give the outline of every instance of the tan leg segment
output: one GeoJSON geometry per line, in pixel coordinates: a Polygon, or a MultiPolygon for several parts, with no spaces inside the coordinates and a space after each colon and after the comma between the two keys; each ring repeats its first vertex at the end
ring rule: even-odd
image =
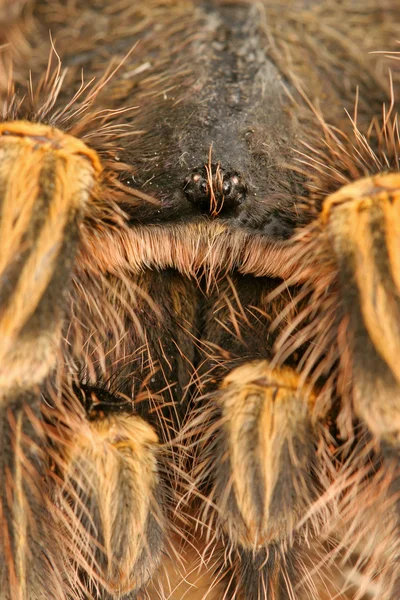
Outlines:
{"type": "Polygon", "coordinates": [[[19,121],[0,124],[0,340],[0,399],[4,389],[15,387],[30,387],[42,381],[54,364],[61,331],[65,293],[71,273],[79,231],[79,221],[101,169],[97,155],[82,142],[51,127],[19,121]]]}
{"type": "MultiPolygon", "coordinates": [[[[400,442],[400,210],[400,174],[395,173],[367,178],[346,186],[325,201],[322,219],[339,267],[340,301],[339,309],[343,308],[347,325],[346,336],[352,358],[352,376],[353,400],[356,413],[376,436],[395,443],[400,442]]],[[[349,365],[342,364],[343,370],[348,369],[349,365]]]]}
{"type": "Polygon", "coordinates": [[[310,423],[309,412],[314,397],[298,389],[299,385],[297,375],[289,369],[271,370],[266,360],[247,364],[233,370],[224,380],[217,400],[220,416],[217,446],[218,456],[214,470],[215,484],[215,500],[218,506],[222,525],[231,540],[245,548],[254,549],[286,538],[290,535],[303,511],[311,502],[313,485],[311,472],[315,450],[315,440],[310,423]]]}
{"type": "Polygon", "coordinates": [[[59,526],[65,533],[65,544],[72,552],[71,560],[76,563],[90,592],[100,589],[117,598],[124,594],[138,590],[151,577],[160,557],[164,525],[160,505],[161,501],[158,457],[160,451],[157,436],[152,427],[139,417],[131,414],[112,414],[90,421],[85,420],[76,428],[72,437],[64,442],[64,455],[57,460],[63,467],[62,479],[64,483],[58,491],[56,504],[60,504],[65,517],[59,526]]]}
{"type": "Polygon", "coordinates": [[[80,220],[102,168],[97,155],[82,142],[51,127],[22,121],[0,123],[0,471],[0,596],[2,600],[43,600],[50,597],[63,600],[69,592],[62,582],[68,563],[64,563],[54,519],[56,510],[50,503],[47,486],[46,427],[41,414],[41,385],[55,365],[61,336],[65,297],[74,264],[74,257],[79,235],[80,220]]]}

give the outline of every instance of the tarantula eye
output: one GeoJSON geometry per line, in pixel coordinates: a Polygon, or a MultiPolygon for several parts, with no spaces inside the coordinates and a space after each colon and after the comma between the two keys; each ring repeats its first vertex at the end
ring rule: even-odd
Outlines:
{"type": "Polygon", "coordinates": [[[223,185],[222,186],[222,190],[224,194],[225,195],[229,195],[231,191],[232,187],[231,181],[227,180],[229,181],[224,181],[223,185]]]}
{"type": "Polygon", "coordinates": [[[185,179],[184,190],[187,199],[192,203],[212,213],[217,208],[217,215],[221,210],[232,209],[243,203],[246,196],[247,188],[243,181],[242,177],[234,171],[225,171],[219,164],[210,166],[212,179],[211,185],[206,167],[197,168],[185,179]]]}
{"type": "Polygon", "coordinates": [[[185,194],[187,199],[192,203],[201,205],[209,202],[209,187],[206,178],[196,169],[191,175],[186,178],[184,188],[185,194]]]}
{"type": "Polygon", "coordinates": [[[209,194],[208,193],[208,186],[205,180],[201,180],[201,182],[199,184],[200,191],[205,195],[209,194]]]}
{"type": "Polygon", "coordinates": [[[228,201],[232,205],[238,205],[244,202],[246,196],[247,188],[239,174],[235,173],[228,173],[224,176],[224,180],[222,186],[222,191],[224,198],[224,202],[228,201]]]}

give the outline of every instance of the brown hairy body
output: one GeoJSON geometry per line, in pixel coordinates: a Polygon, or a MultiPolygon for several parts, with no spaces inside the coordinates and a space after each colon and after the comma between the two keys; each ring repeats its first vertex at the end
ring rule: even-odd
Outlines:
{"type": "Polygon", "coordinates": [[[399,74],[395,53],[400,10],[395,1],[340,2],[174,2],[23,0],[12,5],[0,2],[2,124],[0,135],[0,600],[154,599],[321,600],[395,600],[399,594],[398,542],[399,346],[399,140],[395,97],[399,74]]]}

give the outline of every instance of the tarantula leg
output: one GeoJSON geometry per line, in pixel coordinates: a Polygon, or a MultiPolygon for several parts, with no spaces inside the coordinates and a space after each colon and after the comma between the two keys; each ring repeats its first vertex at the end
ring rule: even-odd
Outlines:
{"type": "Polygon", "coordinates": [[[96,154],[78,140],[46,126],[16,121],[0,124],[0,237],[1,241],[0,262],[0,390],[6,390],[15,387],[31,387],[42,382],[55,364],[56,352],[60,342],[64,303],[79,234],[79,222],[100,167],[96,154]]]}
{"type": "Polygon", "coordinates": [[[46,427],[40,412],[41,390],[44,381],[54,366],[61,337],[64,291],[69,278],[78,235],[79,216],[83,209],[100,168],[97,158],[82,142],[49,127],[19,121],[0,124],[0,433],[0,587],[2,600],[35,600],[53,597],[61,600],[66,597],[63,579],[62,555],[55,527],[54,511],[50,509],[47,484],[46,427]]]}
{"type": "Polygon", "coordinates": [[[93,391],[88,393],[91,406],[87,416],[65,430],[66,437],[57,449],[62,448],[61,456],[55,459],[60,466],[62,484],[58,488],[55,503],[60,506],[64,517],[61,528],[72,551],[71,561],[75,564],[87,591],[95,598],[136,598],[136,593],[150,578],[160,558],[164,525],[159,471],[161,454],[157,436],[152,426],[135,414],[130,406],[103,391],[101,395],[93,391]]]}
{"type": "Polygon", "coordinates": [[[386,174],[367,178],[345,186],[326,200],[321,218],[334,253],[339,275],[340,297],[339,309],[342,313],[347,347],[351,350],[342,354],[342,372],[348,371],[348,365],[344,364],[343,356],[351,357],[353,400],[356,415],[364,421],[375,436],[397,446],[400,441],[400,235],[400,174],[386,174]]]}
{"type": "Polygon", "coordinates": [[[312,476],[313,456],[315,452],[314,439],[309,417],[309,409],[314,397],[299,393],[297,375],[289,369],[271,370],[266,360],[247,364],[233,370],[224,380],[216,400],[220,413],[220,424],[216,443],[218,456],[214,471],[216,501],[219,506],[223,527],[231,540],[243,547],[252,550],[286,538],[291,534],[303,512],[311,502],[313,485],[312,476]]]}
{"type": "Polygon", "coordinates": [[[295,565],[299,553],[298,546],[302,528],[301,521],[317,496],[319,486],[317,468],[318,425],[312,423],[311,414],[315,399],[312,390],[300,386],[298,375],[290,368],[272,369],[267,359],[247,363],[232,370],[223,380],[217,392],[212,395],[208,411],[203,409],[194,427],[203,432],[195,465],[195,475],[207,498],[203,506],[202,523],[216,522],[211,528],[227,545],[225,568],[230,572],[231,582],[227,593],[235,598],[238,590],[248,598],[289,598],[294,580],[295,565]]]}
{"type": "Polygon", "coordinates": [[[234,575],[228,592],[234,598],[238,597],[237,589],[243,594],[238,596],[247,600],[259,600],[263,599],[284,600],[294,597],[288,591],[296,579],[293,567],[293,558],[299,550],[291,548],[283,550],[277,545],[273,544],[261,549],[257,553],[241,548],[237,548],[232,566],[234,575]]]}
{"type": "MultiPolygon", "coordinates": [[[[347,556],[356,559],[352,569],[360,595],[370,587],[379,598],[395,598],[394,587],[399,579],[399,519],[400,364],[400,173],[388,173],[361,179],[345,186],[325,199],[319,219],[299,233],[293,256],[299,268],[292,283],[304,282],[304,292],[311,291],[307,303],[313,307],[313,319],[299,332],[297,340],[308,340],[313,351],[304,362],[304,372],[314,374],[331,373],[325,388],[332,399],[332,391],[341,402],[335,402],[338,409],[334,422],[337,428],[336,439],[340,453],[346,460],[335,476],[335,487],[342,490],[338,503],[341,521],[335,534],[347,556]]],[[[316,413],[327,406],[322,394],[316,400],[316,413]]]]}
{"type": "Polygon", "coordinates": [[[29,390],[16,390],[0,398],[0,596],[2,600],[46,600],[50,597],[62,600],[66,598],[63,576],[65,569],[64,557],[56,531],[56,523],[53,513],[50,509],[48,491],[45,484],[46,464],[44,449],[45,442],[43,433],[38,432],[41,423],[37,407],[38,396],[29,390]]]}
{"type": "Polygon", "coordinates": [[[216,400],[221,416],[217,445],[218,459],[215,471],[216,496],[223,522],[230,539],[245,548],[253,549],[288,537],[311,500],[313,484],[311,468],[315,450],[309,416],[309,408],[313,398],[299,393],[297,375],[289,369],[271,371],[267,362],[261,361],[248,364],[235,369],[224,379],[216,400]]]}

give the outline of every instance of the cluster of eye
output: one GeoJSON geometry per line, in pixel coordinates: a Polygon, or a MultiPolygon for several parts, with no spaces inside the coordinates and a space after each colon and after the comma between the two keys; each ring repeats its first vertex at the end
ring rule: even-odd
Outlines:
{"type": "Polygon", "coordinates": [[[184,189],[185,195],[189,202],[197,206],[202,210],[215,214],[227,210],[233,209],[241,205],[246,200],[247,187],[240,174],[235,171],[225,171],[218,163],[204,166],[199,168],[195,168],[185,180],[184,185],[184,189]]]}

